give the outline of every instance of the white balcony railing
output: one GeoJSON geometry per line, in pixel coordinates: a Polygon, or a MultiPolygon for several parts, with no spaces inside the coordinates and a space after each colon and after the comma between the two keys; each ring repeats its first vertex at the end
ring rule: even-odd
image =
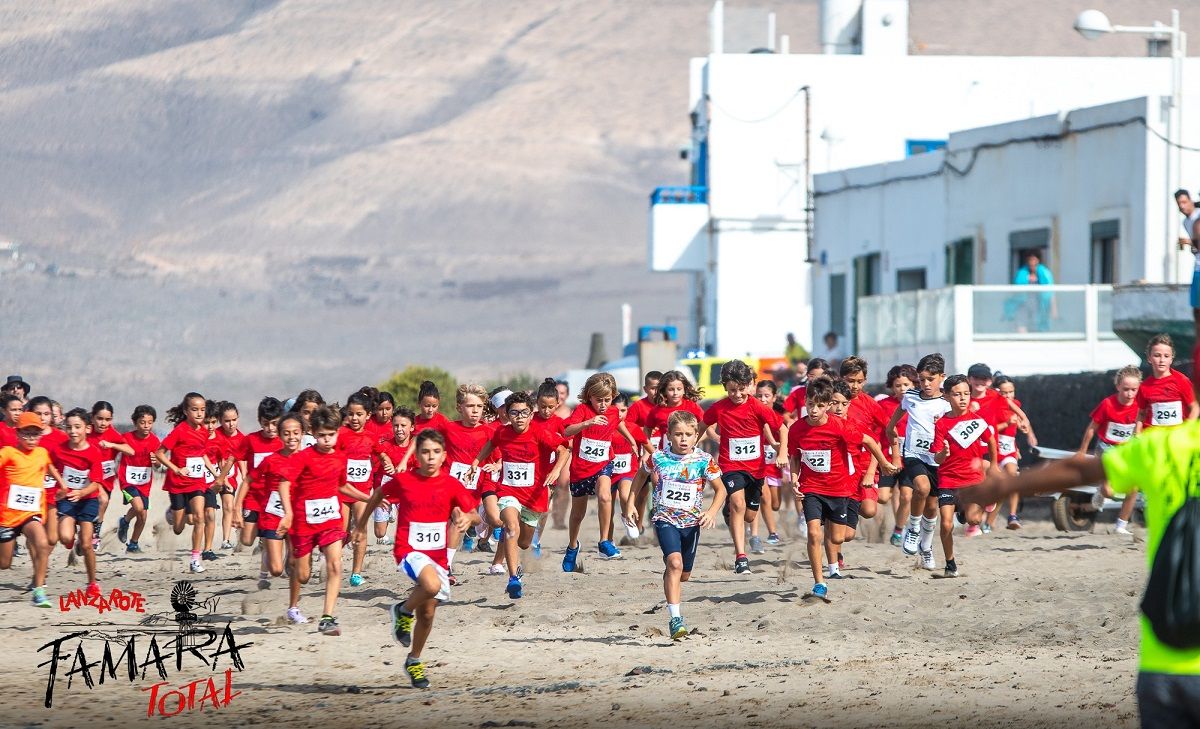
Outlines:
{"type": "Polygon", "coordinates": [[[867,297],[858,299],[857,330],[859,353],[872,363],[880,377],[892,364],[915,363],[922,355],[937,351],[946,356],[948,372],[964,372],[974,362],[982,362],[1010,376],[1109,370],[1141,361],[1112,331],[1111,285],[1056,285],[1052,286],[960,286],[867,297]]]}

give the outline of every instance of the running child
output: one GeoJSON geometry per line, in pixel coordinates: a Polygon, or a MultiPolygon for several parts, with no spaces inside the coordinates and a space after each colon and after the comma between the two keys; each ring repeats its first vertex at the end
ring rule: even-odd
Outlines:
{"type": "MultiPolygon", "coordinates": [[[[843,543],[854,539],[861,515],[869,518],[875,515],[877,498],[874,493],[875,461],[863,446],[849,449],[845,455],[848,460],[848,489],[852,492],[847,501],[846,527],[843,534],[843,543]],[[870,488],[863,485],[870,484],[870,488]]],[[[829,415],[844,420],[857,432],[864,432],[874,437],[878,436],[860,428],[856,421],[848,417],[854,395],[849,385],[840,379],[832,382],[833,392],[829,415]]],[[[845,562],[840,544],[833,544],[831,530],[825,529],[825,550],[828,562],[826,576],[833,579],[842,579],[845,562]]]]}
{"type": "Polygon", "coordinates": [[[219,491],[220,502],[222,514],[222,538],[221,549],[228,550],[234,548],[231,539],[235,513],[239,510],[235,508],[236,494],[239,490],[245,473],[241,463],[241,454],[245,451],[247,436],[239,430],[240,413],[235,403],[224,401],[217,404],[219,428],[216,433],[217,439],[221,441],[223,458],[220,464],[220,474],[224,482],[219,491]]]}
{"type": "Polygon", "coordinates": [[[161,441],[152,431],[158,415],[152,406],[143,404],[136,407],[130,419],[135,428],[122,436],[132,453],[122,456],[119,466],[119,483],[124,503],[129,506],[118,522],[118,541],[126,544],[127,553],[141,553],[139,542],[147,521],[147,514],[153,475],[152,466],[154,454],[161,446],[161,441]],[[131,522],[133,526],[132,538],[128,535],[131,522]]]}
{"type": "Polygon", "coordinates": [[[193,574],[206,571],[200,559],[204,538],[206,495],[205,474],[212,466],[207,460],[209,434],[205,427],[206,399],[198,393],[189,392],[179,404],[167,409],[166,420],[176,426],[162,441],[155,455],[157,460],[167,471],[165,487],[170,499],[168,520],[174,533],[179,536],[187,525],[192,525],[191,554],[189,569],[193,574]]]}
{"type": "MultiPolygon", "coordinates": [[[[549,490],[563,468],[563,458],[568,452],[563,436],[547,428],[536,428],[531,425],[535,403],[533,397],[523,391],[509,394],[504,403],[509,421],[508,425],[497,428],[491,438],[472,462],[468,477],[473,479],[482,464],[493,451],[498,451],[502,459],[500,466],[501,478],[494,499],[485,499],[489,523],[505,528],[502,543],[508,568],[509,581],[506,590],[510,598],[517,599],[523,596],[522,574],[519,551],[530,547],[534,532],[541,518],[549,509],[549,490]],[[543,470],[547,451],[556,451],[559,456],[548,474],[543,470]]],[[[495,463],[481,467],[489,472],[497,469],[495,463]]]]}
{"type": "Polygon", "coordinates": [[[856,490],[850,475],[848,453],[860,446],[866,446],[885,472],[894,473],[899,469],[885,462],[878,441],[860,432],[844,419],[831,417],[834,390],[832,381],[826,377],[821,377],[807,384],[806,416],[798,420],[790,427],[788,435],[788,450],[791,463],[794,493],[803,500],[802,507],[807,529],[807,549],[814,580],[813,596],[826,597],[828,588],[823,578],[824,529],[829,528],[832,544],[839,545],[844,541],[847,531],[848,499],[856,490]]]}
{"type": "MultiPolygon", "coordinates": [[[[562,437],[565,424],[563,417],[557,414],[560,406],[558,382],[552,378],[546,378],[538,388],[536,395],[537,407],[534,414],[533,423],[534,427],[549,428],[562,437]]],[[[550,498],[550,512],[542,518],[533,536],[532,548],[535,558],[540,558],[542,552],[540,539],[548,518],[555,517],[555,523],[565,527],[564,519],[569,499],[569,462],[560,469],[559,479],[552,486],[550,498]]],[[[545,472],[549,472],[557,457],[557,451],[551,451],[546,454],[548,462],[541,465],[545,472]]]]}
{"type": "MultiPolygon", "coordinates": [[[[52,456],[57,449],[67,442],[67,433],[53,425],[54,418],[52,401],[46,396],[34,396],[25,403],[25,410],[39,416],[43,423],[43,433],[38,445],[43,448],[52,456]]],[[[51,551],[58,540],[58,526],[56,502],[61,483],[48,474],[44,481],[46,505],[46,535],[51,551]]]]}
{"type": "MultiPolygon", "coordinates": [[[[366,427],[376,404],[359,391],[348,397],[341,413],[344,424],[339,430],[336,447],[346,458],[346,483],[360,493],[368,494],[372,491],[373,475],[373,462],[376,439],[366,427]]],[[[347,534],[362,515],[366,503],[348,495],[341,495],[342,528],[347,534]]],[[[367,546],[365,541],[353,544],[352,572],[349,581],[350,586],[357,587],[364,583],[363,569],[367,546]]]]}
{"type": "Polygon", "coordinates": [[[98,401],[91,408],[91,429],[88,435],[88,441],[99,450],[102,456],[103,479],[98,494],[99,505],[97,517],[94,525],[92,545],[94,550],[98,550],[100,545],[101,525],[110,500],[110,494],[115,490],[117,479],[117,455],[130,456],[134,450],[127,445],[121,434],[112,427],[115,412],[112,404],[105,401],[98,401]]]}
{"type": "Polygon", "coordinates": [[[20,445],[16,431],[16,426],[20,415],[25,409],[20,397],[12,394],[0,394],[0,417],[2,421],[0,425],[0,447],[9,446],[16,448],[20,445]]]}
{"type": "MultiPolygon", "coordinates": [[[[391,481],[397,471],[395,463],[404,463],[405,467],[400,471],[407,471],[417,466],[415,456],[404,462],[405,454],[414,443],[412,437],[416,414],[408,407],[390,408],[386,411],[391,413],[392,432],[390,438],[374,446],[374,453],[379,465],[375,473],[374,490],[381,488],[391,481]]],[[[387,535],[388,525],[394,521],[391,504],[382,504],[373,510],[372,518],[376,543],[382,545],[390,545],[393,541],[387,535]]]]}
{"type": "Polygon", "coordinates": [[[371,418],[367,424],[367,428],[376,438],[376,442],[381,444],[393,440],[393,417],[396,407],[394,396],[390,392],[380,391],[375,388],[364,387],[359,391],[369,395],[368,390],[373,391],[372,401],[376,403],[371,418]]]}
{"type": "Polygon", "coordinates": [[[909,416],[902,446],[893,456],[893,465],[898,468],[902,465],[905,478],[912,484],[910,508],[901,547],[904,554],[914,555],[921,551],[930,551],[936,525],[936,512],[926,515],[926,503],[932,488],[936,487],[937,467],[932,448],[935,421],[949,411],[949,402],[942,396],[945,362],[940,352],[923,356],[917,365],[917,389],[909,390],[901,399],[899,408],[894,412],[887,426],[887,439],[897,441],[896,427],[903,414],[909,416]]]}
{"type": "Polygon", "coordinates": [[[784,401],[784,407],[787,413],[797,419],[804,418],[806,414],[805,406],[807,394],[806,384],[830,373],[830,364],[823,358],[813,358],[808,361],[805,382],[800,383],[789,392],[784,401]]]}
{"type": "MultiPolygon", "coordinates": [[[[879,442],[886,458],[890,458],[893,444],[886,434],[886,427],[890,416],[877,401],[865,392],[868,373],[868,364],[865,359],[852,355],[843,359],[839,365],[840,381],[845,383],[845,390],[838,389],[847,400],[845,416],[858,430],[869,435],[879,442]]],[[[855,496],[851,499],[848,523],[852,538],[860,518],[873,518],[877,515],[880,496],[878,485],[880,478],[876,464],[865,449],[860,448],[851,452],[857,480],[855,496]]],[[[844,569],[844,554],[839,548],[838,559],[839,568],[844,569]]]]}
{"type": "Polygon", "coordinates": [[[91,428],[90,414],[82,408],[75,408],[66,414],[65,423],[68,440],[64,445],[56,449],[52,457],[55,469],[61,474],[64,486],[57,499],[59,540],[69,551],[75,545],[77,554],[83,558],[87,576],[87,594],[94,597],[101,594],[96,579],[96,560],[92,537],[99,506],[99,493],[103,480],[103,454],[87,440],[91,428]]]}
{"type": "MultiPolygon", "coordinates": [[[[232,526],[238,529],[240,542],[245,546],[252,546],[257,538],[258,519],[266,504],[262,499],[266,497],[266,492],[261,483],[260,468],[264,461],[283,447],[279,434],[279,424],[284,414],[283,403],[276,398],[268,396],[259,401],[256,414],[260,430],[247,434],[235,456],[245,475],[234,497],[232,526]]],[[[260,581],[268,578],[265,561],[260,571],[260,581]]],[[[293,413],[303,429],[305,420],[297,413],[293,413]]]]}
{"type": "Polygon", "coordinates": [[[367,513],[381,507],[385,500],[397,508],[397,526],[394,553],[398,568],[414,582],[413,590],[405,601],[394,603],[391,608],[393,639],[409,650],[404,666],[413,686],[427,689],[429,682],[421,655],[432,629],[438,604],[450,598],[449,566],[447,554],[448,524],[459,533],[466,532],[479,518],[475,511],[475,498],[464,487],[461,481],[449,475],[443,468],[447,456],[443,435],[435,428],[428,428],[415,437],[418,468],[400,473],[373,494],[361,518],[357,521],[353,537],[356,543],[366,541],[367,513]]]}
{"type": "MultiPolygon", "coordinates": [[[[1020,456],[1016,443],[1017,431],[1025,433],[1031,447],[1037,447],[1037,439],[1031,424],[1015,396],[1015,384],[1011,378],[1001,375],[994,379],[995,390],[999,396],[991,411],[994,417],[991,423],[996,433],[998,465],[1009,475],[1014,476],[1018,474],[1020,456]]],[[[1011,530],[1020,529],[1019,507],[1020,501],[1018,495],[1014,494],[1009,497],[1008,507],[1009,511],[1007,528],[1011,530]]],[[[980,532],[990,532],[994,526],[999,514],[998,504],[987,516],[981,528],[969,524],[964,534],[971,536],[980,532]]]]}
{"type": "MultiPolygon", "coordinates": [[[[1116,392],[1102,400],[1092,412],[1077,455],[1086,456],[1094,436],[1096,443],[1095,456],[1100,457],[1106,450],[1131,440],[1137,430],[1138,416],[1137,396],[1142,380],[1142,372],[1137,366],[1129,365],[1118,371],[1114,379],[1116,392]]],[[[1093,498],[1093,504],[1098,511],[1102,507],[1106,498],[1112,495],[1111,490],[1106,483],[1100,486],[1093,498]]],[[[1123,526],[1124,533],[1129,531],[1123,526]]]]}
{"type": "MultiPolygon", "coordinates": [[[[628,419],[629,401],[626,395],[619,393],[613,400],[612,407],[616,409],[630,434],[638,445],[638,450],[631,449],[629,442],[619,431],[615,431],[611,439],[613,473],[611,477],[613,491],[619,502],[621,494],[631,495],[633,482],[639,471],[642,460],[642,449],[649,452],[650,448],[644,430],[631,423],[628,419]]],[[[637,531],[642,532],[641,513],[634,512],[630,515],[634,518],[637,531]]],[[[614,518],[605,537],[610,541],[614,540],[614,518]]]]}
{"type": "Polygon", "coordinates": [[[290,501],[293,519],[283,516],[276,528],[277,534],[287,534],[291,546],[290,575],[290,608],[299,608],[300,586],[308,583],[312,573],[311,555],[318,549],[323,556],[326,566],[323,612],[317,629],[322,635],[340,636],[340,628],[334,615],[341,584],[341,556],[343,543],[349,534],[342,528],[341,497],[349,497],[360,502],[367,502],[371,497],[347,483],[347,456],[336,448],[341,424],[341,413],[327,406],[319,406],[308,418],[315,444],[294,456],[295,477],[291,480],[281,480],[277,486],[281,499],[290,501]]]}
{"type": "Polygon", "coordinates": [[[51,546],[43,522],[47,508],[44,482],[48,478],[65,489],[65,484],[54,466],[46,449],[38,445],[45,426],[41,416],[30,411],[19,414],[15,424],[18,446],[0,446],[0,471],[4,475],[0,480],[0,569],[11,569],[17,537],[23,536],[28,546],[32,564],[32,605],[41,608],[53,608],[46,592],[46,583],[51,546]]]}
{"type": "MultiPolygon", "coordinates": [[[[598,552],[606,559],[620,559],[622,554],[607,536],[613,520],[612,467],[611,443],[615,433],[625,437],[632,451],[638,446],[615,411],[609,412],[613,398],[618,394],[615,378],[610,373],[600,372],[589,376],[579,396],[580,403],[564,423],[563,436],[571,439],[570,488],[572,503],[569,521],[569,539],[562,565],[564,572],[574,572],[580,547],[578,539],[582,522],[587,510],[590,496],[597,497],[599,529],[598,552]]],[[[623,515],[627,517],[627,532],[631,539],[638,538],[629,493],[620,494],[623,515]]]]}
{"type": "Polygon", "coordinates": [[[419,433],[426,428],[443,426],[449,420],[440,413],[440,394],[437,386],[434,382],[427,380],[420,384],[418,395],[418,410],[414,427],[415,433],[419,433]]]}
{"type": "MultiPolygon", "coordinates": [[[[726,492],[721,476],[721,470],[710,454],[696,448],[700,435],[700,421],[688,410],[677,410],[670,415],[666,423],[668,447],[651,453],[649,478],[652,483],[651,518],[663,556],[664,566],[663,583],[669,618],[668,630],[673,640],[680,640],[690,631],[681,613],[682,583],[690,579],[698,547],[700,529],[714,527],[716,515],[722,508],[726,492]],[[712,503],[704,510],[703,497],[705,484],[711,484],[714,494],[712,503]]],[[[645,479],[645,474],[639,474],[638,479],[645,479]]]]}
{"type": "MultiPolygon", "coordinates": [[[[956,514],[960,514],[968,525],[978,525],[984,517],[983,509],[977,504],[960,504],[957,498],[958,489],[982,483],[988,463],[997,464],[998,455],[996,441],[988,422],[981,413],[970,411],[971,387],[965,375],[954,375],[944,380],[943,389],[951,409],[935,423],[934,438],[932,449],[939,465],[936,491],[928,497],[927,509],[935,508],[940,518],[940,537],[945,559],[944,577],[958,577],[953,541],[953,532],[956,514]]],[[[921,552],[922,566],[931,570],[936,568],[932,550],[921,552]]]]}
{"type": "MultiPolygon", "coordinates": [[[[784,470],[787,466],[786,448],[781,448],[777,438],[773,438],[764,444],[765,469],[764,474],[763,507],[760,511],[761,520],[766,526],[768,533],[766,543],[775,547],[782,543],[778,533],[778,514],[784,503],[780,492],[784,477],[784,470]],[[784,463],[782,466],[776,464],[782,454],[784,463]]],[[[786,412],[778,395],[778,386],[773,379],[764,379],[757,382],[755,396],[758,400],[773,411],[783,424],[783,430],[791,425],[785,421],[786,412]]],[[[759,542],[758,531],[759,520],[752,525],[750,547],[752,553],[766,553],[759,542]]]]}
{"type": "Polygon", "coordinates": [[[221,469],[227,455],[225,444],[218,434],[220,427],[217,411],[219,403],[208,399],[205,404],[205,413],[204,426],[207,432],[206,448],[204,454],[205,459],[204,480],[205,517],[204,528],[204,547],[201,553],[201,560],[212,561],[218,558],[213,548],[219,516],[217,512],[222,510],[220,495],[227,486],[221,469]]]}
{"type": "Polygon", "coordinates": [[[763,480],[765,475],[764,442],[774,440],[781,442],[781,451],[786,452],[787,434],[782,428],[782,422],[773,411],[750,395],[755,373],[744,361],[733,359],[722,365],[720,378],[727,396],[710,406],[703,416],[706,438],[718,440],[718,464],[727,495],[723,514],[732,538],[735,553],[734,574],[749,574],[751,570],[746,551],[746,527],[756,519],[761,505],[763,480]]]}
{"type": "MultiPolygon", "coordinates": [[[[294,483],[298,474],[303,433],[303,421],[297,413],[288,413],[276,421],[280,449],[266,457],[252,474],[247,475],[248,492],[254,493],[254,503],[261,504],[255,513],[252,528],[243,532],[243,543],[247,534],[255,534],[261,541],[263,555],[259,588],[269,587],[269,576],[277,577],[285,573],[285,535],[278,530],[285,519],[291,525],[295,520],[291,500],[281,493],[279,487],[282,482],[294,483]]],[[[290,606],[286,616],[291,623],[300,624],[308,622],[297,606],[290,606]]]]}
{"type": "Polygon", "coordinates": [[[299,393],[290,407],[290,411],[300,414],[305,424],[305,433],[302,443],[302,449],[310,448],[316,442],[311,430],[309,420],[312,414],[318,408],[325,405],[325,400],[319,392],[313,389],[306,389],[299,393]]]}
{"type": "MultiPolygon", "coordinates": [[[[643,421],[643,429],[649,440],[651,449],[657,450],[666,444],[666,422],[672,412],[682,409],[692,413],[701,422],[703,418],[703,411],[699,403],[702,398],[700,391],[696,389],[683,373],[677,370],[672,370],[663,374],[659,379],[658,386],[651,401],[651,406],[643,421]]],[[[643,486],[634,496],[636,513],[644,513],[649,490],[643,486]]]]}

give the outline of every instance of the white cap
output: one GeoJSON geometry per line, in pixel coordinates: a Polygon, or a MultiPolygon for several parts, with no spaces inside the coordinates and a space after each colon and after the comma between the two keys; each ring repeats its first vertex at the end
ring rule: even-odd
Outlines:
{"type": "Polygon", "coordinates": [[[490,402],[494,409],[498,410],[503,407],[507,397],[513,394],[511,390],[504,389],[492,396],[490,402]]]}

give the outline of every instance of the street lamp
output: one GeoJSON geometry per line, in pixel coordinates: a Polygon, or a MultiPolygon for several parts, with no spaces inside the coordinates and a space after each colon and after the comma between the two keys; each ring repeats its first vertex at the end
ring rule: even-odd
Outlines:
{"type": "MultiPolygon", "coordinates": [[[[1106,34],[1123,33],[1132,33],[1156,37],[1169,36],[1171,43],[1171,91],[1167,133],[1168,144],[1167,167],[1167,186],[1164,192],[1168,195],[1179,186],[1182,160],[1182,89],[1183,61],[1186,55],[1186,34],[1181,28],[1179,10],[1171,10],[1171,26],[1166,26],[1158,22],[1151,26],[1129,26],[1113,25],[1103,11],[1088,9],[1081,12],[1075,20],[1074,29],[1088,40],[1094,40],[1106,34]]],[[[1173,257],[1169,255],[1164,258],[1165,278],[1173,282],[1177,279],[1177,266],[1172,265],[1173,257]]],[[[1168,203],[1166,234],[1171,228],[1171,222],[1174,211],[1172,204],[1168,203]]]]}

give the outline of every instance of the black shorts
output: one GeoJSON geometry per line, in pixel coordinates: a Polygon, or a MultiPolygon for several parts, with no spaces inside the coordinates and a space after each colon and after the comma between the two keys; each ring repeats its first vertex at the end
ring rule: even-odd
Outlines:
{"type": "Polygon", "coordinates": [[[932,495],[936,495],[939,508],[946,506],[953,506],[957,507],[959,504],[957,494],[960,489],[940,488],[933,489],[932,495]]]}
{"type": "Polygon", "coordinates": [[[852,529],[856,529],[858,525],[860,517],[860,502],[852,498],[847,498],[846,520],[845,524],[852,529]]]}
{"type": "Polygon", "coordinates": [[[25,526],[32,522],[41,522],[40,516],[31,516],[19,525],[11,527],[0,527],[0,544],[6,543],[14,540],[21,535],[25,526]]]}
{"type": "Polygon", "coordinates": [[[880,472],[878,482],[878,488],[911,487],[911,481],[907,478],[903,469],[895,475],[888,475],[880,472]]]}
{"type": "Polygon", "coordinates": [[[205,489],[203,493],[205,501],[205,508],[208,509],[220,510],[220,505],[218,496],[214,489],[205,489]]]}
{"type": "Polygon", "coordinates": [[[904,485],[915,484],[917,476],[924,476],[928,478],[930,484],[931,490],[937,488],[937,467],[926,463],[918,458],[905,457],[903,463],[903,470],[901,474],[903,479],[909,483],[904,485]]]}
{"type": "Polygon", "coordinates": [[[284,540],[287,535],[281,535],[275,530],[260,530],[256,533],[259,538],[273,540],[284,540]]]}
{"type": "Polygon", "coordinates": [[[749,473],[742,471],[734,471],[722,473],[722,479],[727,491],[727,496],[723,508],[723,512],[727,518],[729,514],[729,496],[739,491],[743,491],[747,511],[758,511],[761,505],[763,480],[752,477],[749,473]]]}
{"type": "Polygon", "coordinates": [[[187,510],[190,508],[190,503],[193,498],[203,497],[205,492],[198,490],[182,493],[169,493],[170,503],[170,507],[172,511],[187,510]]]}
{"type": "Polygon", "coordinates": [[[579,481],[572,481],[569,486],[571,496],[576,498],[592,496],[596,494],[598,480],[602,477],[612,477],[612,463],[610,460],[602,469],[595,474],[579,481]]]}
{"type": "Polygon", "coordinates": [[[804,517],[806,521],[822,520],[841,525],[846,525],[849,515],[848,497],[834,497],[817,494],[805,494],[803,501],[804,517]]]}
{"type": "Polygon", "coordinates": [[[259,512],[255,510],[243,509],[242,514],[243,522],[247,524],[255,524],[258,522],[259,512]]]}

